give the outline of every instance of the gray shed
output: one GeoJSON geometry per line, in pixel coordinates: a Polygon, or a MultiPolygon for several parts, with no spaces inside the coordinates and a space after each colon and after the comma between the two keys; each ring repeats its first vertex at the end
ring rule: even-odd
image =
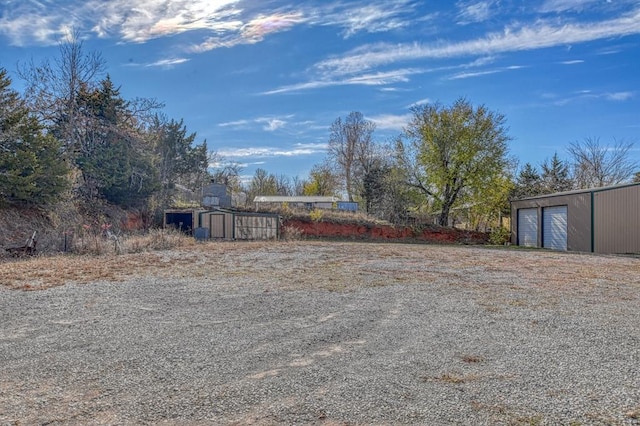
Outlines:
{"type": "Polygon", "coordinates": [[[554,249],[586,252],[619,254],[640,253],[640,183],[634,183],[593,189],[570,191],[515,200],[511,202],[511,219],[512,243],[521,246],[542,247],[554,249]]]}
{"type": "Polygon", "coordinates": [[[259,213],[234,211],[223,209],[216,209],[216,210],[201,212],[198,220],[200,228],[207,228],[209,237],[215,239],[238,240],[255,240],[278,239],[280,230],[280,217],[276,214],[265,214],[259,213]]]}

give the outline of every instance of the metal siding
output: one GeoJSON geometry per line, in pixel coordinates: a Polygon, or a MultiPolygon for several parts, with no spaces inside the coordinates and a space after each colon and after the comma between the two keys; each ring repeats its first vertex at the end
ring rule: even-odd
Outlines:
{"type": "Polygon", "coordinates": [[[538,208],[529,208],[527,209],[519,209],[517,213],[518,217],[518,246],[536,247],[538,245],[537,241],[538,229],[538,208]]]}
{"type": "Polygon", "coordinates": [[[225,226],[225,239],[235,239],[236,235],[234,225],[234,214],[230,213],[226,213],[224,214],[225,226]]]}
{"type": "Polygon", "coordinates": [[[210,228],[210,234],[211,238],[226,238],[225,227],[225,214],[210,214],[209,218],[210,228]]]}
{"type": "MultiPolygon", "coordinates": [[[[540,197],[532,199],[518,200],[512,202],[513,243],[517,245],[517,213],[519,209],[534,208],[542,208],[563,205],[567,205],[567,249],[573,251],[582,251],[587,252],[591,251],[591,194],[587,192],[560,195],[551,195],[547,197],[540,197]]],[[[539,226],[539,241],[542,241],[541,228],[539,226]]]]}
{"type": "Polygon", "coordinates": [[[628,187],[594,192],[594,241],[595,251],[599,253],[640,253],[640,186],[628,187]]]}
{"type": "Polygon", "coordinates": [[[567,206],[555,206],[544,208],[542,212],[543,216],[543,247],[566,251],[567,249],[567,219],[567,206]]]}
{"type": "Polygon", "coordinates": [[[256,215],[242,214],[235,217],[235,236],[237,239],[252,240],[277,239],[278,235],[278,216],[272,215],[256,215]]]}

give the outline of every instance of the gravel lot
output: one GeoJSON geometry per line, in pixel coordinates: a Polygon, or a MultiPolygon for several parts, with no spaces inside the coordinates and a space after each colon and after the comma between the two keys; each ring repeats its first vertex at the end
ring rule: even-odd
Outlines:
{"type": "MultiPolygon", "coordinates": [[[[0,425],[30,424],[250,424],[385,425],[389,424],[462,425],[491,424],[640,425],[640,258],[454,246],[303,241],[291,243],[213,243],[182,250],[115,257],[114,265],[128,265],[126,270],[100,281],[72,270],[65,273],[84,278],[59,286],[33,292],[0,287],[0,425]]],[[[14,268],[43,269],[36,261],[18,263],[14,268]]],[[[39,277],[30,288],[47,287],[46,278],[39,277]]],[[[84,262],[104,262],[97,258],[73,261],[80,269],[84,262]]]]}

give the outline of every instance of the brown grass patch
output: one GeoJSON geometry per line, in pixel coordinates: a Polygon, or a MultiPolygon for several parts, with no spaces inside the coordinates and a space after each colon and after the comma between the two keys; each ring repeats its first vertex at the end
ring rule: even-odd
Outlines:
{"type": "Polygon", "coordinates": [[[484,361],[484,358],[480,357],[481,356],[468,355],[464,355],[460,357],[463,362],[472,364],[473,363],[479,363],[484,361]]]}

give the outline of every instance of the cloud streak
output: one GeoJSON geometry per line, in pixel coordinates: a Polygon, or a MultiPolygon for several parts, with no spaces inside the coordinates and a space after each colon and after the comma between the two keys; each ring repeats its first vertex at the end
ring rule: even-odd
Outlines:
{"type": "Polygon", "coordinates": [[[439,59],[487,55],[547,48],[591,41],[613,37],[619,37],[640,34],[640,7],[620,17],[599,22],[567,23],[552,21],[540,21],[532,25],[505,28],[502,32],[491,33],[483,37],[465,41],[424,45],[419,43],[394,45],[385,43],[363,46],[352,51],[341,57],[327,59],[316,64],[316,69],[322,73],[335,76],[343,76],[401,62],[431,59],[439,59]]]}
{"type": "Polygon", "coordinates": [[[257,147],[235,148],[224,148],[217,151],[218,154],[227,159],[256,158],[288,157],[305,156],[321,153],[325,153],[327,148],[327,144],[309,143],[298,143],[287,149],[272,147],[257,147]]]}
{"type": "Polygon", "coordinates": [[[405,27],[409,21],[405,15],[415,9],[414,0],[396,0],[342,3],[321,3],[319,7],[306,4],[285,4],[277,7],[277,2],[272,2],[263,7],[243,0],[121,0],[69,0],[63,5],[52,2],[16,1],[4,9],[0,18],[0,33],[9,38],[10,44],[19,46],[34,45],[50,45],[59,42],[70,29],[74,28],[84,34],[92,33],[101,38],[114,38],[122,42],[144,43],[154,39],[192,32],[204,32],[199,41],[192,44],[189,51],[200,52],[243,44],[254,44],[262,41],[269,35],[288,30],[298,25],[331,26],[342,28],[344,37],[350,37],[359,32],[382,32],[405,27]]]}

